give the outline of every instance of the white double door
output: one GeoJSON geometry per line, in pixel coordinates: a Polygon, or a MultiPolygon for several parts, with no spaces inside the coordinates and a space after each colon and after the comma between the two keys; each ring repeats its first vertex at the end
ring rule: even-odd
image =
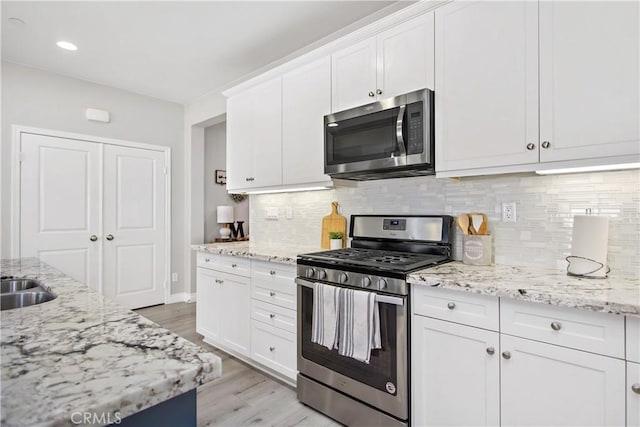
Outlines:
{"type": "Polygon", "coordinates": [[[38,258],[122,305],[133,308],[164,303],[167,279],[166,232],[166,152],[27,133],[22,133],[20,144],[20,256],[38,258]]]}

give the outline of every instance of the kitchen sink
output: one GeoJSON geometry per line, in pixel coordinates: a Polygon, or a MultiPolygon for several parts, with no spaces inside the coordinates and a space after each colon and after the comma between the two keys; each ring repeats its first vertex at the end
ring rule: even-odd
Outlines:
{"type": "Polygon", "coordinates": [[[12,293],[37,287],[41,284],[35,280],[27,279],[17,279],[14,278],[10,279],[5,279],[0,282],[0,294],[12,293]]]}
{"type": "Polygon", "coordinates": [[[45,291],[38,280],[19,278],[8,278],[0,280],[0,310],[7,310],[26,307],[50,301],[56,298],[52,293],[45,291]]]}

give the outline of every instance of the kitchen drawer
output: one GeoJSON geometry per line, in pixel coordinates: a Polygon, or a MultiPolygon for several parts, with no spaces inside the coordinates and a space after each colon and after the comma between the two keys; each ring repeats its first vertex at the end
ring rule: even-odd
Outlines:
{"type": "Polygon", "coordinates": [[[199,267],[208,268],[233,274],[249,277],[251,272],[251,261],[247,258],[212,254],[205,252],[197,252],[197,266],[199,267]]]}
{"type": "Polygon", "coordinates": [[[278,306],[278,305],[267,303],[254,299],[252,301],[252,318],[256,320],[275,327],[292,333],[296,333],[296,311],[278,306]]]}
{"type": "Polygon", "coordinates": [[[286,278],[283,273],[273,275],[274,277],[268,273],[269,278],[265,278],[264,270],[261,274],[254,268],[253,273],[259,276],[252,275],[252,298],[293,310],[296,310],[296,294],[295,275],[286,278]]]}
{"type": "Polygon", "coordinates": [[[266,285],[272,283],[279,283],[287,285],[293,282],[296,276],[296,266],[271,262],[257,261],[253,261],[251,268],[251,275],[253,279],[261,281],[266,285]]]}
{"type": "Polygon", "coordinates": [[[640,317],[626,316],[626,359],[633,362],[640,363],[640,317]]]}
{"type": "Polygon", "coordinates": [[[623,316],[589,311],[507,299],[502,298],[500,304],[501,320],[500,324],[502,333],[596,353],[620,358],[624,358],[625,351],[624,320],[623,316]]]}
{"type": "Polygon", "coordinates": [[[257,362],[282,374],[294,380],[297,372],[296,357],[296,334],[282,330],[256,320],[252,320],[252,359],[257,362]]]}
{"type": "Polygon", "coordinates": [[[412,287],[413,298],[413,312],[418,315],[426,316],[491,330],[497,331],[499,327],[499,309],[497,297],[469,293],[460,291],[437,288],[431,288],[417,285],[412,287]]]}

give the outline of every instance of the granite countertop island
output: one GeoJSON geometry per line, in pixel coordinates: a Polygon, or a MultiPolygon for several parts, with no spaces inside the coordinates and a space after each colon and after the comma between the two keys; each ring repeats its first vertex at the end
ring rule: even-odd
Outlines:
{"type": "Polygon", "coordinates": [[[328,249],[323,249],[311,246],[275,246],[242,241],[240,242],[218,243],[200,244],[191,246],[192,250],[222,255],[243,257],[265,261],[282,263],[283,264],[296,265],[297,255],[306,253],[319,252],[328,249]]]}
{"type": "Polygon", "coordinates": [[[578,308],[592,311],[634,316],[640,316],[640,280],[636,278],[618,277],[614,276],[604,279],[593,279],[568,276],[565,271],[538,269],[539,268],[497,265],[489,266],[478,266],[466,265],[460,262],[453,262],[422,270],[409,275],[407,279],[410,284],[444,288],[560,306],[578,308]]]}
{"type": "Polygon", "coordinates": [[[37,279],[58,298],[52,301],[28,307],[1,311],[2,412],[1,421],[2,426],[52,425],[56,426],[78,424],[70,418],[75,413],[91,413],[103,416],[102,420],[116,421],[188,392],[192,393],[196,387],[221,375],[221,362],[218,357],[129,310],[111,301],[35,258],[0,261],[0,273],[4,276],[28,277],[37,279]]]}

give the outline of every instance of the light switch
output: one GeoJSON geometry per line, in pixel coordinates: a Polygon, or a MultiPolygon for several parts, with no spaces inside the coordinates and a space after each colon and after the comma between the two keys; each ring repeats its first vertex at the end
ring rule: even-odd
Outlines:
{"type": "Polygon", "coordinates": [[[277,220],[279,217],[278,208],[276,207],[267,207],[266,210],[266,219],[277,220]]]}

